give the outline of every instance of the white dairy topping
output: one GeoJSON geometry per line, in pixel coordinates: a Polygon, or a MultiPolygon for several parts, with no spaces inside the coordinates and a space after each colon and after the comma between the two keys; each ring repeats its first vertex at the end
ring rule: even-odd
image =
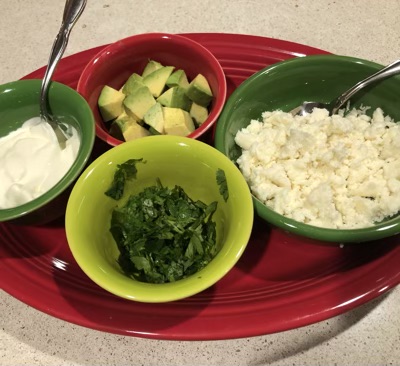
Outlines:
{"type": "Polygon", "coordinates": [[[361,110],[353,110],[345,116],[341,115],[328,116],[328,110],[318,109],[306,117],[296,116],[280,111],[266,112],[262,114],[262,121],[253,120],[248,126],[237,133],[235,141],[242,149],[242,154],[237,162],[254,195],[269,207],[281,214],[299,221],[320,227],[352,229],[366,227],[398,213],[400,209],[400,123],[395,123],[378,108],[370,118],[361,110]]]}
{"type": "Polygon", "coordinates": [[[25,122],[20,128],[1,138],[0,139],[0,209],[5,209],[15,207],[28,202],[42,195],[58,183],[71,167],[77,156],[80,144],[80,139],[78,133],[75,128],[72,128],[72,135],[67,141],[65,149],[60,148],[56,137],[52,128],[38,117],[35,117],[25,122]]]}

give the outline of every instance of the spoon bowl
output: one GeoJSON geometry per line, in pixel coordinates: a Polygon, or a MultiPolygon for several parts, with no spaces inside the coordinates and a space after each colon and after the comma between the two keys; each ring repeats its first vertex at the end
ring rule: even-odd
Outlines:
{"type": "Polygon", "coordinates": [[[343,93],[338,97],[329,103],[316,102],[310,101],[311,102],[306,102],[290,111],[291,115],[300,115],[304,116],[313,112],[314,108],[325,109],[329,110],[329,115],[336,114],[341,107],[356,93],[362,89],[376,82],[380,81],[396,74],[400,73],[400,60],[397,60],[382,69],[362,80],[343,93]]]}

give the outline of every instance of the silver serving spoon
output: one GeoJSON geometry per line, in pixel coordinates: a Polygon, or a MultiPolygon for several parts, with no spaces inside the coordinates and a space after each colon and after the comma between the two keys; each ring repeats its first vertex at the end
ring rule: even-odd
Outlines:
{"type": "Polygon", "coordinates": [[[70,32],[86,6],[87,0],[67,0],[65,5],[61,27],[57,35],[53,44],[45,74],[41,84],[40,103],[40,115],[41,119],[49,123],[55,133],[61,148],[65,148],[67,139],[71,136],[70,127],[56,120],[49,110],[48,101],[48,93],[54,71],[67,46],[70,32]]]}
{"type": "Polygon", "coordinates": [[[328,109],[330,115],[336,114],[341,107],[356,93],[365,87],[373,83],[384,79],[394,75],[400,73],[400,60],[397,60],[389,65],[359,82],[335,99],[329,103],[313,102],[306,102],[290,111],[291,115],[306,115],[312,112],[314,108],[328,109]]]}

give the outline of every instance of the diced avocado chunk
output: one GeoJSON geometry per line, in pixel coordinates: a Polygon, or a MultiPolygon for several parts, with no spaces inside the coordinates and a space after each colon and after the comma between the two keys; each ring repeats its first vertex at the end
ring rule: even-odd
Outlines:
{"type": "Polygon", "coordinates": [[[213,96],[211,89],[206,78],[202,74],[198,74],[190,83],[188,87],[186,92],[188,97],[197,104],[207,107],[212,100],[213,96]]]}
{"type": "Polygon", "coordinates": [[[118,117],[123,111],[123,101],[125,97],[125,94],[109,86],[105,85],[101,91],[100,95],[98,99],[98,105],[100,113],[104,122],[110,121],[118,117]]]}
{"type": "Polygon", "coordinates": [[[197,125],[199,126],[204,123],[207,119],[209,115],[209,113],[207,107],[202,106],[193,102],[190,109],[189,113],[197,125]]]}
{"type": "Polygon", "coordinates": [[[128,84],[125,84],[123,88],[122,92],[126,95],[132,94],[134,92],[138,89],[145,86],[142,81],[132,81],[128,84]]]}
{"type": "Polygon", "coordinates": [[[146,65],[142,73],[142,76],[143,78],[150,74],[156,70],[164,66],[162,64],[158,62],[153,60],[149,60],[149,61],[146,65]]]}
{"type": "Polygon", "coordinates": [[[135,73],[133,73],[128,79],[123,86],[122,91],[123,93],[127,95],[130,94],[136,90],[144,85],[142,81],[144,79],[139,74],[135,73]]]}
{"type": "Polygon", "coordinates": [[[128,141],[143,137],[150,135],[149,131],[143,127],[138,124],[135,120],[123,112],[112,124],[110,128],[110,134],[119,139],[122,140],[128,141]]]}
{"type": "Polygon", "coordinates": [[[185,71],[181,69],[174,71],[170,76],[167,81],[166,84],[169,88],[171,88],[175,86],[180,86],[184,88],[188,88],[189,84],[185,71]]]}
{"type": "Polygon", "coordinates": [[[173,66],[166,66],[160,68],[143,78],[143,84],[147,86],[151,92],[154,97],[156,97],[160,96],[164,89],[166,85],[166,83],[174,68],[173,66]]]}
{"type": "Polygon", "coordinates": [[[174,71],[174,66],[163,66],[159,61],[149,60],[141,75],[135,72],[127,80],[119,91],[105,85],[98,100],[99,110],[105,122],[113,120],[110,129],[110,133],[117,138],[128,141],[128,140],[153,134],[168,134],[186,136],[193,132],[196,128],[206,121],[209,115],[208,107],[213,97],[212,91],[207,80],[202,74],[198,74],[190,83],[184,70],[180,69],[174,71]]]}
{"type": "Polygon", "coordinates": [[[163,107],[164,119],[164,127],[165,133],[171,135],[186,136],[193,132],[195,128],[193,121],[188,112],[178,108],[163,107]]]}
{"type": "Polygon", "coordinates": [[[109,131],[112,136],[120,140],[124,140],[123,133],[122,135],[122,131],[124,128],[125,124],[126,124],[131,120],[135,120],[127,115],[125,112],[122,112],[121,115],[116,118],[112,123],[109,131]]]}
{"type": "Polygon", "coordinates": [[[164,118],[162,106],[159,102],[155,104],[145,113],[144,118],[144,122],[153,129],[160,134],[164,134],[164,118]]]}
{"type": "Polygon", "coordinates": [[[130,116],[139,121],[143,120],[143,118],[148,109],[152,107],[156,102],[149,89],[145,85],[132,93],[126,96],[123,102],[124,108],[126,113],[130,116]]]}
{"type": "Polygon", "coordinates": [[[129,141],[148,136],[150,135],[150,132],[146,129],[133,120],[127,127],[123,133],[123,134],[125,141],[129,141]]]}
{"type": "Polygon", "coordinates": [[[175,86],[166,90],[164,93],[157,98],[157,101],[166,107],[176,108],[180,108],[189,111],[191,106],[192,102],[188,97],[184,88],[179,86],[175,86]]]}
{"type": "Polygon", "coordinates": [[[148,130],[151,135],[162,135],[161,133],[156,130],[152,127],[151,128],[150,126],[148,130]]]}

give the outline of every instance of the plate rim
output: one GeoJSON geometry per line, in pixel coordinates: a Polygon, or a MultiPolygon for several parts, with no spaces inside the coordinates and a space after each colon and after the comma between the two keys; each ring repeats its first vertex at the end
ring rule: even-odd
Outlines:
{"type": "MultiPolygon", "coordinates": [[[[13,264],[14,258],[0,258],[0,270],[3,274],[0,278],[0,287],[7,293],[34,308],[55,317],[84,327],[117,334],[147,338],[170,340],[211,340],[239,338],[262,335],[288,330],[307,325],[333,317],[373,299],[395,287],[400,281],[400,270],[379,282],[375,282],[375,287],[353,299],[348,304],[342,303],[328,309],[316,312],[310,316],[298,316],[294,314],[292,320],[272,326],[265,330],[259,328],[231,329],[229,325],[216,331],[188,332],[182,332],[179,327],[170,327],[157,332],[144,332],[121,327],[117,329],[109,324],[99,324],[81,314],[59,293],[52,293],[52,298],[58,298],[58,302],[47,307],[42,300],[23,289],[24,279],[22,278],[18,286],[14,287],[1,279],[6,278],[7,264],[13,264]],[[68,313],[64,312],[68,306],[68,313]],[[59,306],[63,306],[62,310],[59,306]]],[[[253,35],[225,33],[182,33],[181,35],[191,38],[201,43],[210,43],[215,47],[223,42],[229,50],[229,45],[236,44],[241,40],[247,41],[244,46],[250,49],[255,45],[263,50],[270,50],[274,57],[280,52],[289,57],[303,56],[310,54],[330,53],[310,46],[302,45],[294,42],[253,35]],[[290,49],[280,50],[279,47],[286,47],[290,49]]],[[[103,45],[79,52],[66,57],[60,61],[59,69],[64,70],[55,75],[55,79],[64,77],[63,73],[66,69],[68,62],[79,57],[90,56],[105,46],[103,45]],[[66,66],[62,69],[60,66],[66,66]]],[[[396,260],[400,255],[400,246],[397,245],[393,251],[380,259],[380,261],[389,262],[396,260]]],[[[24,78],[39,78],[44,66],[23,77],[24,78]]],[[[44,284],[50,287],[50,291],[57,289],[58,283],[44,284]]],[[[121,300],[113,297],[111,301],[119,303],[121,300]]],[[[255,322],[260,314],[255,314],[253,318],[255,322]]],[[[183,304],[192,304],[190,298],[183,304]]],[[[189,324],[188,328],[193,319],[186,319],[189,324]]],[[[0,229],[6,224],[0,224],[0,229]]],[[[33,288],[27,291],[35,292],[33,288]]],[[[264,305],[256,303],[257,307],[264,305]]],[[[21,272],[14,275],[21,276],[21,272]]],[[[375,266],[379,265],[374,261],[375,266]]]]}

